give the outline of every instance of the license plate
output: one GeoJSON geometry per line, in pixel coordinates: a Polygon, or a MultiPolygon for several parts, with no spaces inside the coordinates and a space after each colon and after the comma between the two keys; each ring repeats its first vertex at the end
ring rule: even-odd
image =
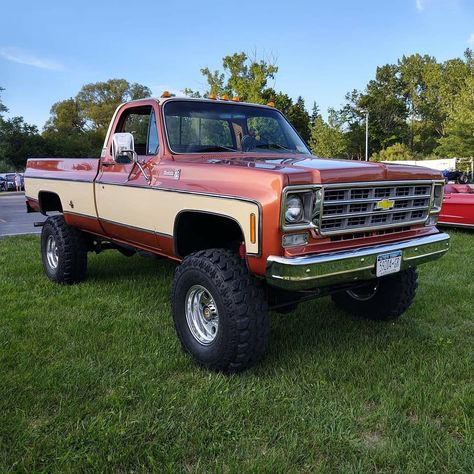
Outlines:
{"type": "Polygon", "coordinates": [[[381,254],[377,256],[376,269],[376,276],[379,277],[390,274],[399,272],[401,267],[402,251],[395,251],[390,253],[385,254],[381,254]]]}

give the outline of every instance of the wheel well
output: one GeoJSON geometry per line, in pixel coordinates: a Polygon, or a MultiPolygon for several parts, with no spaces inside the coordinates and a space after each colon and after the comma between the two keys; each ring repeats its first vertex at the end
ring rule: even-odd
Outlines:
{"type": "Polygon", "coordinates": [[[178,256],[183,257],[194,252],[210,248],[227,248],[233,250],[238,250],[239,245],[244,241],[243,233],[239,224],[233,219],[229,217],[205,212],[193,211],[180,213],[176,219],[174,231],[174,238],[175,252],[178,256]]]}
{"type": "Polygon", "coordinates": [[[39,205],[41,213],[45,214],[50,211],[57,211],[62,212],[63,210],[60,198],[57,194],[50,192],[41,191],[38,197],[39,205]]]}

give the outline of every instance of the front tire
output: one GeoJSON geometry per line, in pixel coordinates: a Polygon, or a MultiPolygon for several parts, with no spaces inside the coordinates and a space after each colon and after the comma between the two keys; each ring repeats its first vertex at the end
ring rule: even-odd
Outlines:
{"type": "Polygon", "coordinates": [[[175,327],[183,349],[200,364],[212,370],[229,373],[242,371],[255,365],[263,358],[268,344],[269,326],[266,303],[263,292],[257,281],[249,274],[244,261],[231,251],[223,249],[209,249],[194,253],[186,257],[176,271],[172,289],[172,312],[175,327]]]}
{"type": "Polygon", "coordinates": [[[42,228],[41,241],[42,260],[45,273],[53,282],[63,284],[73,284],[82,281],[86,278],[87,262],[87,248],[83,233],[77,229],[67,225],[62,215],[48,217],[42,228]]]}
{"type": "Polygon", "coordinates": [[[332,295],[332,299],[339,308],[357,317],[373,320],[386,321],[398,319],[409,307],[412,303],[416,294],[417,282],[417,273],[415,269],[411,268],[392,275],[372,280],[357,288],[336,293],[332,295]]]}

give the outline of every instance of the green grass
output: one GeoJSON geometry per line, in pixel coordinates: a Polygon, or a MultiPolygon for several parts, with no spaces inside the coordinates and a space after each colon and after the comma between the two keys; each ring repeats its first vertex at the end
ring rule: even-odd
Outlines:
{"type": "Polygon", "coordinates": [[[0,473],[11,472],[282,472],[401,472],[474,472],[474,233],[452,232],[452,251],[440,261],[421,266],[417,300],[399,322],[387,324],[356,320],[335,309],[328,298],[307,302],[289,315],[272,314],[271,346],[265,362],[255,369],[233,377],[208,372],[196,366],[181,350],[171,322],[169,296],[174,263],[135,257],[127,259],[115,251],[89,257],[89,281],[68,288],[50,283],[41,270],[38,237],[0,239],[0,473]]]}

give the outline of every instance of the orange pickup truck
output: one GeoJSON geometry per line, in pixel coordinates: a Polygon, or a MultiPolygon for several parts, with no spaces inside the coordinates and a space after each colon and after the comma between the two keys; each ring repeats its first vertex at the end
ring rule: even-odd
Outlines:
{"type": "Polygon", "coordinates": [[[315,158],[285,117],[273,107],[225,100],[164,97],[130,102],[118,107],[110,123],[100,159],[29,159],[25,176],[27,211],[46,213],[56,211],[62,213],[48,217],[42,228],[41,246],[43,265],[47,276],[56,283],[71,284],[86,279],[87,252],[114,248],[126,255],[146,252],[167,257],[179,263],[174,276],[171,300],[173,320],[183,348],[201,364],[215,371],[236,372],[254,365],[264,356],[269,336],[268,310],[288,311],[305,299],[330,295],[336,305],[357,316],[380,320],[396,319],[412,304],[417,284],[416,265],[441,257],[449,248],[449,236],[435,228],[443,196],[443,176],[427,168],[315,158]]]}

